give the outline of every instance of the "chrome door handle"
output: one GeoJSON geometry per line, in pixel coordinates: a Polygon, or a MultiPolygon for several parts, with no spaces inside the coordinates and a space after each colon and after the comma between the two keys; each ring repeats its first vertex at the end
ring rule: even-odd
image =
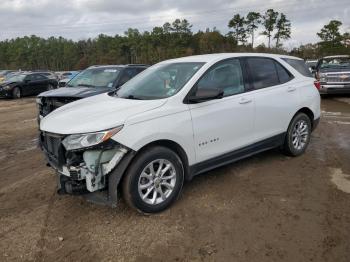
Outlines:
{"type": "Polygon", "coordinates": [[[241,98],[239,102],[241,104],[246,104],[252,102],[252,99],[245,98],[241,98]]]}
{"type": "Polygon", "coordinates": [[[288,87],[287,90],[287,92],[293,92],[297,89],[294,87],[288,87]]]}

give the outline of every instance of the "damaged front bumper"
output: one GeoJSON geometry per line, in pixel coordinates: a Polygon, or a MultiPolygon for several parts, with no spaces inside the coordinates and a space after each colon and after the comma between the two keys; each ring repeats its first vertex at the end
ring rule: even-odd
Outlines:
{"type": "Polygon", "coordinates": [[[66,151],[61,143],[63,137],[59,135],[42,133],[40,139],[40,146],[44,152],[49,165],[56,170],[58,183],[58,193],[63,194],[82,195],[92,202],[111,206],[115,207],[117,203],[117,188],[121,178],[135,153],[134,151],[113,141],[93,147],[72,151],[66,151]]]}

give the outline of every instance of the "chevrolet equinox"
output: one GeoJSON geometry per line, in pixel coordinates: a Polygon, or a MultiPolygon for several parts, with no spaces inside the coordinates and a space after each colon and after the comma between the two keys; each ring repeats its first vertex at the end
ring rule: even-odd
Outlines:
{"type": "Polygon", "coordinates": [[[309,143],[312,130],[317,126],[320,116],[320,97],[312,78],[304,75],[303,71],[307,69],[303,60],[295,57],[267,54],[233,53],[231,54],[215,54],[185,57],[161,62],[147,69],[125,84],[118,90],[74,102],[59,108],[43,119],[40,125],[40,144],[50,166],[55,169],[58,177],[58,193],[84,195],[88,200],[116,207],[119,190],[129,205],[144,213],[152,213],[162,211],[168,207],[178,198],[185,180],[189,180],[194,176],[212,169],[272,148],[281,148],[286,155],[298,156],[304,153],[309,143]]]}

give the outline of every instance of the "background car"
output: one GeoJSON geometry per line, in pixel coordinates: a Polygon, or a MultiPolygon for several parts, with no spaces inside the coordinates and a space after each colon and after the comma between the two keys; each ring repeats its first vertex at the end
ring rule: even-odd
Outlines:
{"type": "Polygon", "coordinates": [[[128,65],[98,65],[92,66],[83,71],[76,76],[68,83],[66,87],[40,94],[37,99],[39,110],[39,120],[44,117],[57,108],[71,102],[84,98],[107,92],[114,91],[136,75],[144,70],[149,66],[143,65],[130,64],[128,65]]]}
{"type": "Polygon", "coordinates": [[[80,73],[80,71],[70,71],[72,72],[67,72],[62,74],[58,84],[59,87],[65,87],[70,80],[80,73]]]}
{"type": "Polygon", "coordinates": [[[310,72],[314,73],[316,68],[316,66],[318,62],[318,60],[308,60],[310,59],[306,60],[305,62],[308,67],[310,71],[310,72]]]}
{"type": "Polygon", "coordinates": [[[52,90],[56,88],[58,83],[56,79],[52,79],[40,73],[32,72],[23,73],[17,74],[11,77],[4,82],[0,86],[0,97],[19,98],[24,96],[37,95],[43,92],[43,91],[52,90]]]}
{"type": "Polygon", "coordinates": [[[339,55],[337,56],[328,56],[320,59],[316,67],[316,80],[315,85],[319,90],[321,94],[350,94],[350,55],[339,55]]]}

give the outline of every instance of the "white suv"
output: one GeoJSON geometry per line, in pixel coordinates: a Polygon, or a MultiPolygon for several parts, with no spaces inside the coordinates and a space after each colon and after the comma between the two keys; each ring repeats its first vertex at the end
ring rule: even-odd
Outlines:
{"type": "Polygon", "coordinates": [[[58,178],[59,193],[82,194],[93,201],[115,206],[117,201],[117,192],[120,188],[128,204],[144,213],[158,212],[165,209],[176,200],[179,195],[185,179],[189,180],[194,176],[212,169],[272,148],[281,147],[286,154],[293,156],[301,155],[309,144],[311,133],[316,126],[320,117],[320,96],[313,83],[313,78],[305,76],[298,71],[306,70],[304,61],[295,57],[268,54],[233,53],[193,56],[164,61],[149,68],[122,86],[119,90],[71,103],[58,109],[43,119],[40,125],[40,142],[49,164],[57,171],[58,178]]]}

